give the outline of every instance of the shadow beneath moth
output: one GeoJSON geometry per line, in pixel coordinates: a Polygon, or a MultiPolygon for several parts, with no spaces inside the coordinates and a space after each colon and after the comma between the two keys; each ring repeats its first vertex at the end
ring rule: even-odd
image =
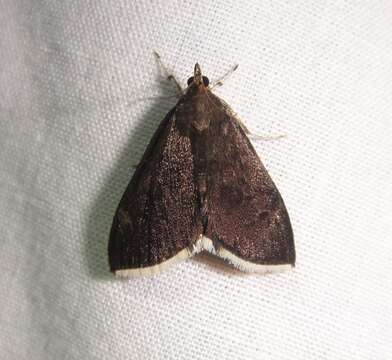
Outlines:
{"type": "Polygon", "coordinates": [[[219,256],[243,271],[263,273],[281,271],[293,267],[295,263],[295,252],[293,234],[288,214],[281,196],[260,160],[247,136],[249,132],[225,102],[212,93],[208,78],[202,75],[200,66],[196,63],[193,76],[188,81],[188,87],[175,106],[162,121],[150,142],[120,202],[114,217],[108,246],[110,268],[117,276],[132,277],[155,274],[178,262],[204,250],[219,256]]]}

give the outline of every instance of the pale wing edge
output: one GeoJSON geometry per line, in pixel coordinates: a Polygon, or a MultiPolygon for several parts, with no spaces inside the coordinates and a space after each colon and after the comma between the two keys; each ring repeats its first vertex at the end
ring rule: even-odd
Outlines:
{"type": "Polygon", "coordinates": [[[242,258],[236,255],[232,252],[227,249],[222,245],[216,248],[212,240],[204,236],[201,241],[203,250],[205,250],[223,259],[231,264],[236,268],[244,272],[264,274],[281,272],[289,270],[295,267],[295,262],[290,263],[274,264],[262,264],[250,261],[242,258]]]}
{"type": "Polygon", "coordinates": [[[192,256],[192,252],[187,248],[185,248],[172,257],[160,263],[148,267],[128,268],[119,270],[115,270],[115,275],[119,277],[130,278],[134,278],[148,276],[152,276],[159,273],[165,271],[174,265],[175,265],[192,256]]]}
{"type": "Polygon", "coordinates": [[[134,278],[148,276],[152,276],[160,273],[167,270],[173,266],[183,261],[204,250],[211,251],[211,248],[208,243],[206,243],[204,239],[208,239],[201,234],[200,233],[196,242],[180,251],[178,253],[162,262],[155,264],[151,266],[143,267],[119,269],[114,271],[115,275],[119,277],[130,278],[134,278]]]}

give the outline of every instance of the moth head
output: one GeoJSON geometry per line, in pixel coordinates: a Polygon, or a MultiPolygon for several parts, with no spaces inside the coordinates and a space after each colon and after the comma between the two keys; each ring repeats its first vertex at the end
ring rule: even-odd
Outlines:
{"type": "Polygon", "coordinates": [[[188,86],[190,86],[193,84],[199,85],[203,85],[206,87],[208,87],[209,83],[209,79],[205,76],[202,75],[201,69],[199,64],[197,62],[195,65],[194,72],[194,76],[190,77],[187,82],[188,86]]]}

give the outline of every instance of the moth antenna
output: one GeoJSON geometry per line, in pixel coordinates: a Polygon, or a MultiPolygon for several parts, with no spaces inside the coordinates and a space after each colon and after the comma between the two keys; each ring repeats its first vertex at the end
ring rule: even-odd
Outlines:
{"type": "Polygon", "coordinates": [[[181,94],[176,93],[176,94],[164,96],[157,95],[155,96],[147,96],[143,97],[135,98],[127,102],[128,107],[129,106],[136,103],[143,101],[156,100],[162,100],[169,99],[178,98],[181,94]]]}
{"type": "Polygon", "coordinates": [[[231,76],[238,67],[240,65],[236,64],[230,68],[224,75],[212,84],[211,89],[213,89],[222,86],[224,81],[231,76]]]}
{"type": "Polygon", "coordinates": [[[167,68],[164,64],[162,60],[160,55],[155,51],[153,51],[155,57],[159,65],[163,71],[167,79],[173,83],[176,87],[181,95],[184,93],[184,88],[183,90],[179,82],[175,77],[167,68]]]}

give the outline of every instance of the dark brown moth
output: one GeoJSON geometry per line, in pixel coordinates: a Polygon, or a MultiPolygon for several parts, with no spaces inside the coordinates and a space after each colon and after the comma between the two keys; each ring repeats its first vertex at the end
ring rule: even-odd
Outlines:
{"type": "Polygon", "coordinates": [[[109,243],[109,259],[111,271],[120,276],[135,276],[153,274],[204,249],[227,260],[239,269],[250,272],[268,272],[285,270],[295,265],[295,251],[292,230],[288,214],[280,194],[261,162],[247,136],[248,131],[234,114],[228,105],[211,92],[208,78],[202,75],[200,66],[196,63],[193,76],[188,81],[188,88],[175,107],[166,115],[149,144],[120,202],[113,221],[109,243]]]}

